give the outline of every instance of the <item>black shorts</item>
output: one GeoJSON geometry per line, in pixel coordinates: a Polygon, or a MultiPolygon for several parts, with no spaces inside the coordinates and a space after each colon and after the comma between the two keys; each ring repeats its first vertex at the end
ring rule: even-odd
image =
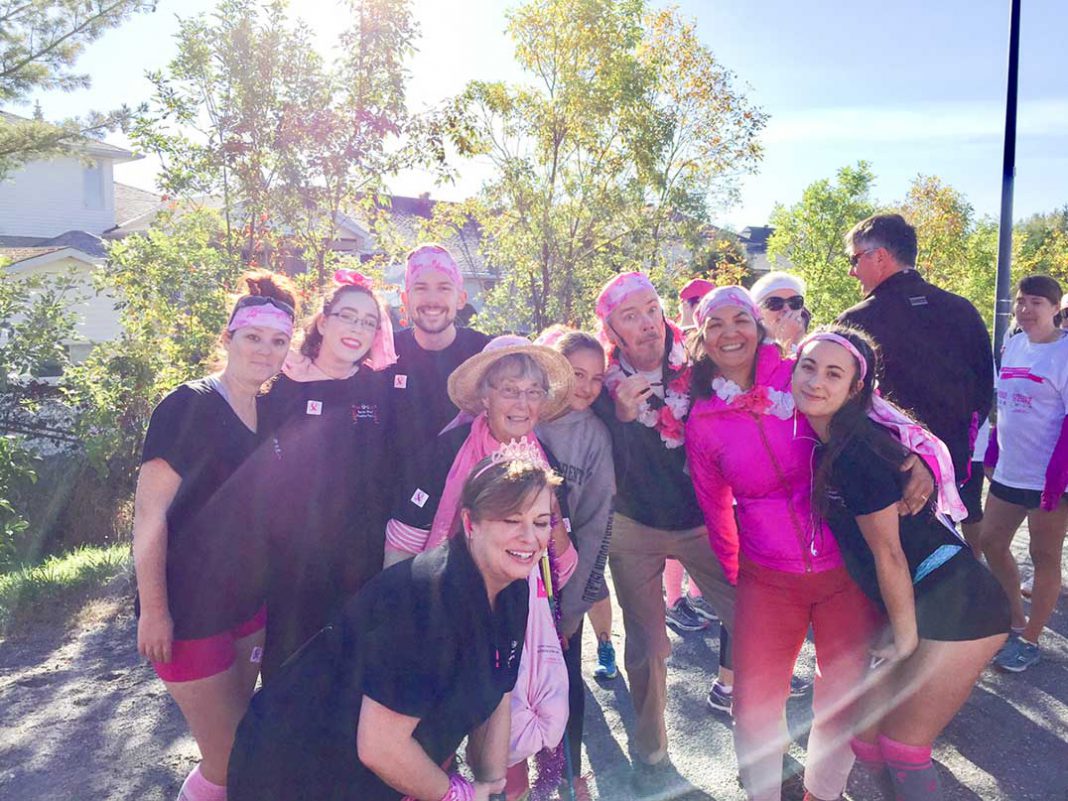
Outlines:
{"type": "Polygon", "coordinates": [[[1024,489],[1011,487],[992,480],[990,484],[990,493],[1004,502],[1023,507],[1029,510],[1038,509],[1041,504],[1042,492],[1038,490],[1024,489]]]}
{"type": "Polygon", "coordinates": [[[1000,584],[987,569],[973,555],[965,545],[959,552],[920,581],[914,588],[919,638],[939,641],[967,641],[980,639],[1009,631],[1011,620],[1009,602],[1000,584]]]}
{"type": "Polygon", "coordinates": [[[983,520],[982,493],[984,478],[984,465],[982,461],[972,461],[970,467],[970,476],[959,488],[959,493],[968,513],[967,518],[963,520],[961,524],[977,524],[983,520]]]}

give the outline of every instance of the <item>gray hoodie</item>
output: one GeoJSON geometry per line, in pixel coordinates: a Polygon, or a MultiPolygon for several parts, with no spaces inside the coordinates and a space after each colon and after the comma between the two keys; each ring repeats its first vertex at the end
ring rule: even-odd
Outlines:
{"type": "Polygon", "coordinates": [[[560,462],[567,488],[572,537],[577,546],[578,560],[576,571],[561,591],[562,628],[566,637],[573,635],[585,614],[595,601],[604,596],[604,567],[609,544],[612,503],[615,487],[611,439],[605,424],[589,409],[579,412],[570,412],[559,419],[537,426],[537,434],[560,462]]]}

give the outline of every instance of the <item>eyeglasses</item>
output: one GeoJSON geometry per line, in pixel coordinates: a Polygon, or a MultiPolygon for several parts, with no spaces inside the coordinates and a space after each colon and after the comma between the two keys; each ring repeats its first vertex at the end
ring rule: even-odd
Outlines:
{"type": "Polygon", "coordinates": [[[238,311],[244,308],[259,306],[270,305],[284,312],[292,318],[295,316],[294,308],[285,302],[272,297],[259,295],[245,295],[240,298],[235,305],[228,322],[232,322],[234,317],[238,311]]]}
{"type": "Polygon", "coordinates": [[[529,404],[538,404],[544,401],[547,395],[546,391],[538,387],[523,390],[511,385],[506,385],[499,387],[494,386],[493,388],[503,399],[512,401],[517,400],[523,395],[529,404]]]}
{"type": "Polygon", "coordinates": [[[781,310],[786,306],[795,311],[802,309],[804,305],[804,298],[800,295],[795,295],[788,298],[776,297],[769,297],[762,302],[763,309],[775,312],[781,310]]]}
{"type": "Polygon", "coordinates": [[[379,322],[378,318],[370,317],[365,317],[361,318],[357,313],[349,309],[342,309],[341,311],[328,313],[327,316],[336,317],[346,324],[350,325],[354,325],[369,333],[376,332],[379,326],[379,322]]]}
{"type": "Polygon", "coordinates": [[[870,248],[848,256],[850,262],[852,267],[856,267],[860,259],[865,255],[872,252],[879,248],[870,248]]]}

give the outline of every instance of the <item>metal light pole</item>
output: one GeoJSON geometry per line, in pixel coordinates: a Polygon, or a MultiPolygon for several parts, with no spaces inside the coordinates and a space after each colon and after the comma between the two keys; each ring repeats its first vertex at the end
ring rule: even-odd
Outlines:
{"type": "Polygon", "coordinates": [[[1014,187],[1018,85],[1019,47],[1021,0],[1011,0],[1008,72],[1002,181],[1002,193],[999,231],[996,292],[994,315],[994,355],[1000,367],[1000,348],[1012,314],[1011,281],[1012,238],[1013,232],[1013,191],[1014,187]]]}

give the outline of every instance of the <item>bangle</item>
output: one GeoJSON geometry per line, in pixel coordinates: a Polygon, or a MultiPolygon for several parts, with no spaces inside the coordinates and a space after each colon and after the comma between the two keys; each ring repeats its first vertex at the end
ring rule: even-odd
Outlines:
{"type": "Polygon", "coordinates": [[[458,773],[450,774],[449,788],[439,801],[473,801],[474,795],[474,785],[458,773]]]}

